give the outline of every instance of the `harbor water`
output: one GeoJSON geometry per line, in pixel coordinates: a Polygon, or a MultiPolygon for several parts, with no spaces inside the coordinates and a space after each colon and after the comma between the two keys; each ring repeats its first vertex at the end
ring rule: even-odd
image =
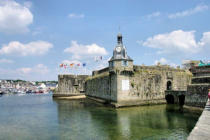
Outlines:
{"type": "Polygon", "coordinates": [[[36,139],[43,140],[71,139],[74,140],[138,140],[142,139],[145,140],[167,140],[165,139],[174,140],[179,140],[186,139],[192,129],[195,125],[201,113],[201,111],[180,110],[179,106],[171,105],[162,105],[144,106],[124,108],[115,109],[109,107],[105,107],[92,101],[87,99],[70,101],[71,100],[53,100],[52,94],[42,94],[38,95],[24,95],[20,96],[16,95],[4,96],[0,97],[0,139],[11,140],[17,139],[22,140],[31,140],[36,139]]]}

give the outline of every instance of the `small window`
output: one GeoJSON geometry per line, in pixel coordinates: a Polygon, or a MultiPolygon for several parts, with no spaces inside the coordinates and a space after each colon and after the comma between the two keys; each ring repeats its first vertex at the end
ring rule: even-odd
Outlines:
{"type": "Polygon", "coordinates": [[[172,85],[171,81],[167,81],[167,90],[172,90],[172,85]]]}
{"type": "Polygon", "coordinates": [[[112,62],[114,61],[110,62],[110,67],[114,67],[114,62],[112,62]]]}
{"type": "Polygon", "coordinates": [[[128,62],[126,61],[122,61],[122,66],[128,66],[128,62]]]}

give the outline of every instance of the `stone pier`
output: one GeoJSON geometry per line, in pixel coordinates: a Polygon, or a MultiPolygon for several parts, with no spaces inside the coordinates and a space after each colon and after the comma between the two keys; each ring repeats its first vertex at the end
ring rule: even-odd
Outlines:
{"type": "Polygon", "coordinates": [[[205,108],[198,121],[196,125],[190,134],[188,138],[188,140],[209,140],[210,138],[210,100],[208,100],[206,104],[205,108]]]}

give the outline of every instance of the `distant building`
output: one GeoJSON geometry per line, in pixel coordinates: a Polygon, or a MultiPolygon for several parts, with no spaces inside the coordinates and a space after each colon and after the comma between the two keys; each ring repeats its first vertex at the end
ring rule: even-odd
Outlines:
{"type": "Polygon", "coordinates": [[[43,83],[41,83],[39,87],[43,89],[47,88],[45,87],[47,86],[43,83]]]}
{"type": "Polygon", "coordinates": [[[201,62],[197,60],[183,60],[182,65],[184,69],[191,69],[192,67],[199,66],[197,65],[201,62]]]}

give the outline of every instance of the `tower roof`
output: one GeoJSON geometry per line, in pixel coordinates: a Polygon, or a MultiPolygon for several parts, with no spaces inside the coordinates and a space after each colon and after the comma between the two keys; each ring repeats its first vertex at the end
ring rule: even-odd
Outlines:
{"type": "Polygon", "coordinates": [[[122,38],[122,34],[120,33],[118,33],[117,38],[117,44],[113,52],[113,56],[112,57],[110,60],[110,61],[117,60],[128,60],[133,61],[127,54],[127,52],[125,46],[123,44],[122,38]]]}

